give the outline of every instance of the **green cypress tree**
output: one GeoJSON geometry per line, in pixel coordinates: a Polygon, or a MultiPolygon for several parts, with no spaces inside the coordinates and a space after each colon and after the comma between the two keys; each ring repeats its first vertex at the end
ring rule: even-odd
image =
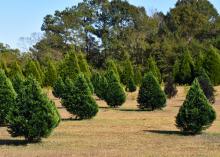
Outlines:
{"type": "Polygon", "coordinates": [[[94,88],[92,83],[90,79],[91,78],[88,78],[85,74],[85,78],[88,85],[91,93],[93,94],[94,92],[94,88]]]}
{"type": "Polygon", "coordinates": [[[179,72],[180,67],[180,63],[179,59],[176,59],[176,60],[173,67],[173,73],[175,82],[179,83],[180,78],[178,77],[180,77],[179,72]]]}
{"type": "Polygon", "coordinates": [[[14,89],[10,80],[8,79],[3,70],[0,70],[0,124],[3,125],[1,124],[5,124],[7,123],[6,118],[7,115],[11,107],[14,105],[16,97],[16,93],[14,89]]]}
{"type": "Polygon", "coordinates": [[[80,62],[78,62],[80,69],[80,70],[84,75],[90,79],[91,77],[91,73],[89,67],[89,66],[85,57],[81,52],[78,56],[78,61],[80,62]]]}
{"type": "Polygon", "coordinates": [[[106,91],[105,100],[110,107],[116,107],[120,106],[124,103],[126,99],[126,95],[124,90],[121,84],[120,83],[119,79],[113,70],[108,70],[106,74],[105,75],[107,82],[107,89],[106,91]]]}
{"type": "Polygon", "coordinates": [[[12,78],[13,78],[13,76],[17,74],[18,75],[23,76],[23,74],[21,68],[17,62],[14,62],[10,67],[9,77],[12,78]]]}
{"type": "Polygon", "coordinates": [[[65,80],[67,78],[75,80],[74,79],[76,78],[80,71],[80,67],[79,66],[77,57],[74,51],[70,51],[65,57],[62,63],[61,64],[59,72],[60,70],[60,76],[65,80]]]}
{"type": "Polygon", "coordinates": [[[44,83],[45,76],[44,71],[41,66],[39,62],[37,61],[34,62],[37,69],[40,75],[41,79],[41,83],[44,83]]]}
{"type": "Polygon", "coordinates": [[[216,85],[220,84],[220,57],[219,53],[218,53],[216,48],[211,47],[207,53],[206,53],[204,61],[203,66],[207,73],[213,84],[216,85]]]}
{"type": "Polygon", "coordinates": [[[204,69],[200,69],[200,70],[199,74],[198,79],[200,86],[204,93],[207,99],[212,103],[216,102],[215,101],[215,97],[214,93],[215,91],[210,79],[204,69]]]}
{"type": "Polygon", "coordinates": [[[18,73],[16,73],[16,74],[12,76],[11,81],[13,85],[14,89],[16,92],[16,93],[20,92],[21,87],[24,80],[24,79],[23,75],[22,75],[18,73]]]}
{"type": "Polygon", "coordinates": [[[152,74],[156,77],[160,84],[162,81],[161,74],[159,69],[154,58],[153,57],[149,57],[148,60],[147,64],[148,62],[148,71],[151,72],[152,72],[152,74]]]}
{"type": "Polygon", "coordinates": [[[8,69],[7,65],[5,61],[2,61],[1,64],[1,69],[4,70],[5,74],[7,75],[5,76],[9,76],[9,67],[8,69]]]}
{"type": "Polygon", "coordinates": [[[107,70],[110,70],[108,71],[113,70],[117,78],[120,80],[120,76],[118,70],[118,69],[114,60],[109,59],[108,61],[107,59],[107,70]]]}
{"type": "Polygon", "coordinates": [[[142,77],[141,68],[138,66],[139,67],[135,68],[134,73],[134,80],[136,85],[139,86],[140,86],[142,81],[142,77]]]}
{"type": "Polygon", "coordinates": [[[35,79],[31,77],[27,77],[29,78],[22,84],[21,89],[17,96],[15,105],[12,107],[7,117],[8,123],[8,130],[12,137],[23,136],[24,136],[27,141],[30,142],[37,142],[41,140],[41,138],[48,137],[51,133],[54,128],[57,127],[60,121],[60,116],[57,109],[56,108],[54,102],[50,101],[47,97],[46,94],[43,94],[41,87],[35,79]]]}
{"type": "Polygon", "coordinates": [[[65,84],[60,76],[59,76],[55,82],[53,86],[53,91],[52,92],[54,96],[58,98],[62,98],[62,96],[64,93],[65,88],[65,84]]]}
{"type": "Polygon", "coordinates": [[[136,90],[136,86],[134,81],[131,77],[128,81],[128,82],[126,86],[126,91],[131,92],[135,92],[136,90]]]}
{"type": "Polygon", "coordinates": [[[104,100],[106,95],[107,85],[108,87],[107,81],[104,75],[99,72],[97,72],[93,74],[91,79],[94,89],[95,94],[101,99],[104,100]]]}
{"type": "Polygon", "coordinates": [[[74,83],[67,83],[66,85],[69,90],[65,92],[66,96],[63,98],[62,99],[62,105],[72,114],[76,116],[76,118],[81,119],[89,119],[93,117],[97,114],[98,110],[98,106],[93,98],[88,85],[84,76],[81,72],[77,77],[74,83]]]}
{"type": "Polygon", "coordinates": [[[176,118],[176,125],[183,133],[188,134],[196,134],[201,132],[201,131],[206,129],[211,126],[211,125],[216,118],[216,114],[213,108],[209,103],[203,92],[200,87],[199,83],[197,79],[195,79],[186,97],[186,99],[180,109],[178,114],[176,118]]]}
{"type": "Polygon", "coordinates": [[[55,65],[50,61],[49,61],[45,75],[45,83],[43,83],[47,86],[49,86],[53,87],[54,84],[57,79],[57,71],[55,65]]]}
{"type": "Polygon", "coordinates": [[[177,89],[173,78],[171,74],[170,74],[166,80],[164,91],[165,93],[169,99],[173,97],[177,94],[177,89]]]}
{"type": "Polygon", "coordinates": [[[41,85],[42,83],[42,79],[37,67],[36,66],[35,62],[30,60],[25,66],[25,75],[26,77],[31,76],[33,76],[41,85]]]}
{"type": "Polygon", "coordinates": [[[137,101],[139,104],[139,108],[142,109],[152,109],[150,110],[160,109],[166,106],[166,96],[162,89],[161,88],[159,83],[155,77],[151,72],[150,72],[146,74],[144,78],[141,86],[139,92],[137,101]]]}

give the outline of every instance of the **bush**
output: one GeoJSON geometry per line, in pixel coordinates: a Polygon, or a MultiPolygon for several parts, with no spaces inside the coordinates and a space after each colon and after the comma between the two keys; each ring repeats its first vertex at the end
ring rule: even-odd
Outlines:
{"type": "Polygon", "coordinates": [[[3,125],[1,124],[5,124],[7,123],[6,118],[7,115],[11,107],[14,105],[16,97],[16,93],[13,87],[11,82],[6,76],[3,70],[0,70],[0,124],[3,125]]]}
{"type": "Polygon", "coordinates": [[[55,82],[53,87],[53,91],[52,92],[54,96],[58,98],[62,98],[62,96],[64,93],[65,88],[65,84],[60,76],[59,76],[55,82]]]}
{"type": "Polygon", "coordinates": [[[85,78],[83,74],[79,74],[73,84],[70,79],[66,84],[66,88],[69,90],[65,92],[65,97],[62,98],[62,104],[67,110],[67,111],[76,116],[76,119],[89,119],[93,117],[97,114],[98,110],[98,106],[93,98],[90,90],[85,78]]]}
{"type": "Polygon", "coordinates": [[[92,76],[91,80],[93,85],[95,94],[101,99],[104,100],[106,95],[107,85],[107,81],[105,77],[100,73],[94,73],[92,76]]]}
{"type": "Polygon", "coordinates": [[[183,133],[188,134],[195,134],[199,133],[203,130],[207,129],[212,124],[216,117],[216,114],[214,110],[208,101],[200,87],[198,80],[196,79],[193,83],[186,97],[186,99],[180,109],[178,114],[176,118],[176,125],[183,133]]]}
{"type": "Polygon", "coordinates": [[[141,86],[140,89],[138,96],[137,102],[139,103],[139,108],[142,109],[152,109],[150,110],[160,109],[166,106],[166,96],[164,92],[162,90],[159,83],[158,82],[153,74],[150,72],[151,73],[147,73],[144,78],[141,86]]]}
{"type": "Polygon", "coordinates": [[[169,75],[166,81],[164,91],[167,96],[169,99],[173,97],[177,94],[177,90],[173,77],[170,75],[169,75]]]}
{"type": "Polygon", "coordinates": [[[216,102],[215,101],[215,97],[214,93],[215,91],[210,79],[206,73],[204,69],[201,69],[199,74],[198,79],[200,86],[204,93],[207,99],[212,103],[216,102]]]}
{"type": "Polygon", "coordinates": [[[110,107],[116,107],[120,106],[124,103],[126,99],[126,95],[124,90],[120,83],[120,82],[113,70],[108,70],[105,76],[106,76],[107,82],[107,88],[105,98],[105,100],[110,107]]]}
{"type": "Polygon", "coordinates": [[[20,91],[17,96],[15,106],[14,104],[7,117],[7,118],[9,126],[8,125],[8,130],[12,137],[23,136],[24,136],[27,141],[30,142],[37,142],[41,140],[41,138],[49,136],[54,128],[57,127],[60,121],[60,117],[57,109],[56,108],[54,103],[47,98],[46,94],[43,94],[42,90],[40,86],[36,80],[31,77],[29,77],[22,85],[20,91]]]}
{"type": "Polygon", "coordinates": [[[136,86],[134,81],[131,77],[128,81],[128,83],[126,87],[126,91],[131,92],[135,92],[136,90],[136,86]]]}

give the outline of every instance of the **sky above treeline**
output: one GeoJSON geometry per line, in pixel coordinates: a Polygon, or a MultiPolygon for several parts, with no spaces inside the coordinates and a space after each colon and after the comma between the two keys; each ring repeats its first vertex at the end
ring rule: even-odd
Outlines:
{"type": "MultiPolygon", "coordinates": [[[[21,48],[21,43],[19,39],[21,37],[29,37],[32,33],[37,32],[41,32],[41,26],[43,22],[43,18],[48,14],[53,14],[55,10],[62,10],[66,8],[66,7],[70,7],[82,1],[83,0],[1,0],[0,9],[0,42],[8,44],[13,48],[21,48]]],[[[153,13],[155,10],[164,12],[165,14],[171,8],[175,6],[176,0],[127,0],[132,4],[139,6],[144,6],[146,9],[148,15],[153,13]]],[[[209,0],[217,9],[220,14],[220,0],[209,0]]]]}

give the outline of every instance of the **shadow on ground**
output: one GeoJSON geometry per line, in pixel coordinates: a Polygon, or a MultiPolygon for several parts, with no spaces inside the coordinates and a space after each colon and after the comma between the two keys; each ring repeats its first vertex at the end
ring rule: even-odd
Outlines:
{"type": "Polygon", "coordinates": [[[0,139],[0,145],[4,145],[15,146],[23,146],[28,144],[27,141],[23,140],[8,139],[0,139]]]}
{"type": "Polygon", "coordinates": [[[183,136],[183,135],[180,131],[176,131],[162,130],[142,130],[145,132],[153,133],[157,134],[168,135],[179,135],[183,136]]]}

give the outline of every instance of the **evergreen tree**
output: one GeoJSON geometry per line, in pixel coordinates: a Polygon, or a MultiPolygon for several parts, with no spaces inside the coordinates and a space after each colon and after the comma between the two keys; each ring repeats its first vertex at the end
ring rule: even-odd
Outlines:
{"type": "Polygon", "coordinates": [[[207,53],[206,54],[204,61],[203,66],[207,73],[213,84],[216,85],[220,84],[220,57],[219,53],[218,53],[216,48],[211,47],[207,53]]]}
{"type": "Polygon", "coordinates": [[[202,69],[201,68],[200,73],[198,77],[198,79],[200,86],[204,93],[207,99],[212,103],[216,102],[215,101],[215,97],[214,93],[215,91],[210,79],[209,78],[204,69],[202,69]]]}
{"type": "Polygon", "coordinates": [[[21,68],[17,62],[14,62],[10,67],[9,77],[12,78],[13,78],[14,75],[18,75],[23,76],[23,74],[21,68]]]}
{"type": "Polygon", "coordinates": [[[118,70],[118,69],[114,60],[109,59],[108,61],[107,59],[107,70],[110,70],[108,71],[113,70],[117,78],[120,80],[120,76],[118,70]]]}
{"type": "Polygon", "coordinates": [[[154,75],[150,72],[146,74],[144,78],[141,86],[140,89],[138,96],[137,102],[139,103],[139,108],[142,109],[152,109],[150,110],[160,109],[166,106],[166,96],[162,89],[161,89],[160,85],[154,75]]]}
{"type": "Polygon", "coordinates": [[[78,61],[80,62],[78,62],[80,69],[80,70],[86,77],[90,79],[91,77],[91,73],[89,67],[89,66],[86,59],[82,53],[81,52],[78,56],[78,61]]]}
{"type": "Polygon", "coordinates": [[[16,93],[14,89],[10,80],[8,79],[3,70],[0,70],[0,124],[4,124],[7,123],[6,117],[11,107],[14,105],[16,97],[16,93]]]}
{"type": "Polygon", "coordinates": [[[31,76],[33,76],[41,85],[42,83],[42,79],[37,67],[36,66],[35,62],[30,60],[26,65],[25,68],[25,75],[26,77],[31,76]]]}
{"type": "Polygon", "coordinates": [[[148,62],[148,71],[151,72],[152,72],[152,74],[156,77],[160,84],[162,80],[160,71],[158,67],[154,58],[153,57],[149,57],[148,60],[147,64],[148,62]]]}
{"type": "Polygon", "coordinates": [[[131,92],[135,92],[136,90],[136,86],[134,81],[131,77],[128,81],[128,82],[126,86],[126,91],[131,92]]]}
{"type": "Polygon", "coordinates": [[[53,91],[52,92],[54,96],[58,98],[62,98],[62,96],[64,93],[65,88],[65,84],[60,76],[59,76],[55,82],[53,86],[53,91]]]}
{"type": "Polygon", "coordinates": [[[167,79],[166,80],[164,91],[168,98],[170,98],[174,97],[177,93],[177,89],[173,78],[172,75],[169,75],[167,79]]]}
{"type": "Polygon", "coordinates": [[[93,74],[91,79],[94,89],[95,94],[99,97],[99,98],[104,100],[107,93],[106,92],[107,88],[108,84],[107,86],[107,81],[104,75],[98,72],[97,72],[93,74]]]}
{"type": "Polygon", "coordinates": [[[15,91],[17,92],[15,93],[19,93],[23,82],[24,80],[24,79],[23,75],[22,75],[18,73],[16,73],[16,74],[12,76],[11,81],[15,91]]]}
{"type": "Polygon", "coordinates": [[[142,76],[141,69],[142,68],[139,67],[135,68],[134,73],[134,80],[136,85],[140,86],[142,81],[142,76]]]}
{"type": "Polygon", "coordinates": [[[0,67],[3,71],[4,70],[6,76],[10,75],[9,74],[9,68],[7,66],[6,62],[4,61],[1,62],[1,67],[0,67]]]}
{"type": "Polygon", "coordinates": [[[119,79],[115,73],[114,71],[109,69],[106,74],[105,76],[107,80],[107,88],[105,98],[105,100],[110,107],[116,107],[120,106],[124,103],[126,99],[126,95],[124,90],[121,84],[120,83],[119,79]]]}
{"type": "Polygon", "coordinates": [[[206,129],[211,126],[212,122],[216,119],[216,114],[214,110],[210,104],[209,103],[202,90],[201,89],[197,79],[193,82],[193,83],[186,97],[186,99],[180,109],[178,114],[176,118],[176,124],[179,129],[184,133],[189,134],[196,134],[201,132],[201,131],[206,129]]]}
{"type": "Polygon", "coordinates": [[[84,79],[84,75],[82,73],[78,75],[74,83],[67,83],[66,85],[69,90],[65,93],[67,95],[63,98],[62,99],[62,105],[72,114],[76,116],[76,118],[83,119],[89,119],[93,117],[97,114],[98,110],[98,106],[93,98],[88,85],[85,78],[84,79]]]}
{"type": "Polygon", "coordinates": [[[85,75],[84,74],[85,78],[85,79],[89,87],[91,93],[93,94],[94,92],[94,88],[92,83],[90,79],[91,78],[89,78],[85,75]]]}
{"type": "Polygon", "coordinates": [[[43,94],[41,87],[35,79],[31,77],[28,77],[28,78],[23,84],[20,91],[17,96],[15,105],[12,107],[7,117],[8,123],[9,123],[8,130],[12,137],[23,136],[24,136],[27,141],[30,142],[37,142],[41,140],[41,138],[49,136],[54,128],[57,127],[60,121],[60,116],[57,109],[56,108],[54,103],[47,98],[46,94],[43,94]]]}
{"type": "Polygon", "coordinates": [[[57,72],[56,68],[52,62],[50,61],[49,61],[47,69],[45,75],[45,83],[43,83],[47,86],[49,86],[53,87],[54,84],[57,79],[57,72]]]}
{"type": "Polygon", "coordinates": [[[79,66],[77,57],[74,51],[70,51],[65,57],[62,63],[61,62],[60,71],[60,75],[64,81],[67,78],[73,79],[74,80],[79,73],[80,72],[80,68],[79,66]]]}

